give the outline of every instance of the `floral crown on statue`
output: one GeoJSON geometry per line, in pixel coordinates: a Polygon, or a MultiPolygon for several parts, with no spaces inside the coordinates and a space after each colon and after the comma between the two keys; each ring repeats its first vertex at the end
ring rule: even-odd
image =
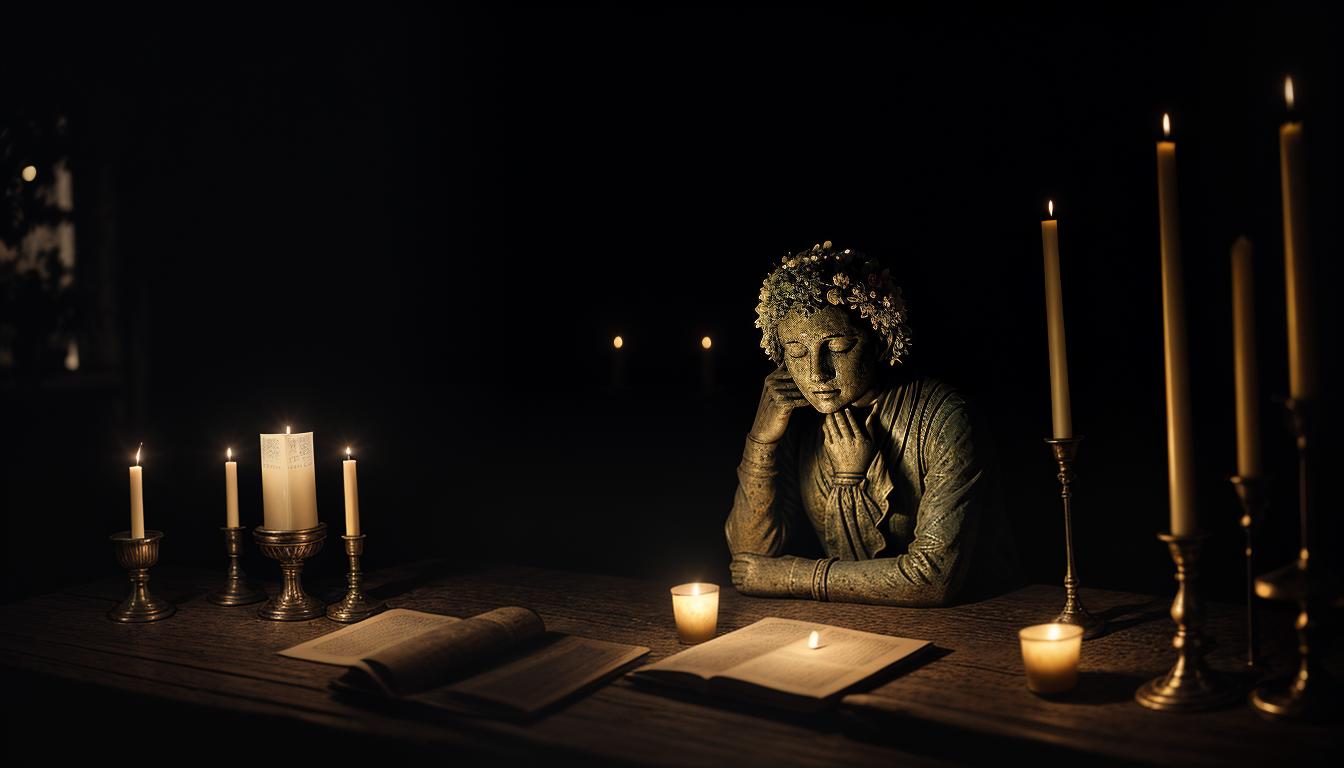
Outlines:
{"type": "Polygon", "coordinates": [[[907,320],[906,304],[899,287],[892,283],[889,271],[878,262],[850,249],[834,250],[830,240],[806,250],[782,257],[780,265],[762,282],[755,326],[762,329],[761,346],[770,360],[781,366],[784,362],[783,346],[778,334],[778,324],[792,311],[805,317],[828,306],[843,306],[869,321],[884,346],[879,358],[893,366],[904,362],[909,353],[911,338],[907,320]]]}

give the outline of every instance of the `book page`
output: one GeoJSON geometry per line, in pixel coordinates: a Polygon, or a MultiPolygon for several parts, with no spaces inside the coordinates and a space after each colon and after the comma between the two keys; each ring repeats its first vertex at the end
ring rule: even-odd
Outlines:
{"type": "Polygon", "coordinates": [[[771,617],[763,619],[748,626],[705,642],[638,670],[639,673],[668,671],[689,673],[706,679],[727,672],[731,669],[796,641],[801,636],[805,642],[810,630],[825,626],[771,617]]]}
{"type": "Polygon", "coordinates": [[[522,713],[535,713],[566,697],[583,689],[648,652],[648,648],[566,635],[550,635],[544,642],[528,647],[497,666],[440,688],[414,697],[424,702],[441,706],[447,701],[466,698],[486,701],[522,713]]]}
{"type": "Polygon", "coordinates": [[[354,666],[363,658],[409,638],[461,620],[454,617],[405,609],[392,609],[352,625],[278,652],[289,657],[333,665],[354,666]]]}
{"type": "Polygon", "coordinates": [[[546,632],[541,618],[534,611],[519,607],[507,607],[497,609],[457,622],[440,626],[377,650],[363,658],[359,667],[372,674],[386,691],[394,695],[407,695],[435,687],[477,665],[498,657],[541,637],[546,632]]]}
{"type": "Polygon", "coordinates": [[[795,639],[768,652],[723,672],[719,676],[801,696],[824,698],[833,695],[874,675],[926,646],[929,642],[803,622],[790,622],[795,624],[795,639]],[[814,630],[818,632],[820,642],[817,648],[809,647],[809,635],[814,630]]]}

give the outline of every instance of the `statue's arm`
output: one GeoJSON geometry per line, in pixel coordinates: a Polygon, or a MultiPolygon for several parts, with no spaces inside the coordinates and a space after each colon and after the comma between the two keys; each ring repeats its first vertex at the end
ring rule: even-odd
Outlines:
{"type": "Polygon", "coordinates": [[[925,459],[924,491],[918,508],[914,537],[904,554],[857,561],[849,560],[834,562],[827,575],[826,591],[830,600],[908,606],[943,606],[953,599],[966,576],[976,531],[990,490],[986,473],[976,454],[968,409],[961,398],[953,394],[944,400],[920,436],[925,459]]]}
{"type": "Polygon", "coordinates": [[[788,536],[790,527],[797,518],[801,503],[796,474],[795,452],[791,434],[787,434],[775,443],[759,443],[748,436],[737,472],[739,481],[731,510],[725,524],[725,533],[730,552],[734,554],[745,553],[776,556],[782,551],[788,536]]]}

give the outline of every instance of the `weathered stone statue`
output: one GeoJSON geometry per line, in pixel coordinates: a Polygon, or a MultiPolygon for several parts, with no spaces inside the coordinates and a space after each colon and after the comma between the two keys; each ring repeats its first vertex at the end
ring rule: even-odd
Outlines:
{"type": "Polygon", "coordinates": [[[854,252],[833,250],[830,241],[789,257],[764,281],[757,310],[764,351],[780,367],[767,377],[738,471],[739,485],[725,526],[734,583],[743,594],[913,606],[940,606],[957,599],[1013,586],[1017,580],[1017,561],[1000,502],[996,475],[969,404],[945,384],[904,371],[910,343],[904,299],[883,266],[854,252]]]}

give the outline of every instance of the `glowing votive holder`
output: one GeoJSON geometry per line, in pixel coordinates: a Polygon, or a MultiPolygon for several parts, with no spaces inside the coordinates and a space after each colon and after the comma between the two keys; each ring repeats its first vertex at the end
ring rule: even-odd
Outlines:
{"type": "Polygon", "coordinates": [[[1052,694],[1067,691],[1076,685],[1081,644],[1084,628],[1076,625],[1051,623],[1026,627],[1019,631],[1028,688],[1032,691],[1041,694],[1052,694]]]}
{"type": "Polygon", "coordinates": [[[686,583],[671,588],[674,616],[681,643],[692,644],[703,642],[714,637],[716,631],[719,596],[719,588],[716,584],[702,583],[686,583]]]}

